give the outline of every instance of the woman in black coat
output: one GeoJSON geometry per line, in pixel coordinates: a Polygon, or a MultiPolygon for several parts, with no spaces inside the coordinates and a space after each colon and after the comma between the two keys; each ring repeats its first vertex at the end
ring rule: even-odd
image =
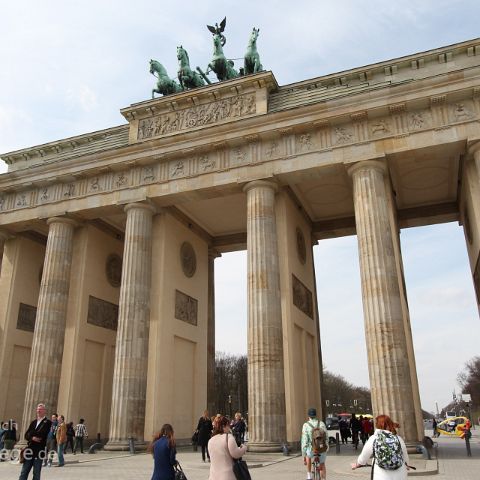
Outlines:
{"type": "Polygon", "coordinates": [[[202,450],[202,459],[204,463],[206,461],[205,452],[210,462],[210,458],[207,446],[213,430],[211,419],[210,419],[208,410],[205,410],[203,416],[199,419],[196,432],[198,432],[198,445],[200,445],[202,450]]]}

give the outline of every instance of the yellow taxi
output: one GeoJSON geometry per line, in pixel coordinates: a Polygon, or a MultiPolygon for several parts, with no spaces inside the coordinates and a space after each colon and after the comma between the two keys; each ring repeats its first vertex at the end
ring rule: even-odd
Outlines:
{"type": "Polygon", "coordinates": [[[463,439],[465,429],[471,428],[471,424],[468,418],[463,416],[458,417],[452,417],[445,420],[437,424],[437,432],[440,434],[450,436],[457,436],[463,439]]]}

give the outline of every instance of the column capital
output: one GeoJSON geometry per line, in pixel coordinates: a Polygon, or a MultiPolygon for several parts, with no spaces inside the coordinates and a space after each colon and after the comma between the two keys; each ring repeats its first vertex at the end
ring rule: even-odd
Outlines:
{"type": "Polygon", "coordinates": [[[467,150],[468,154],[474,157],[478,155],[480,151],[480,139],[475,138],[473,139],[468,139],[467,144],[468,145],[467,150]]]}
{"type": "Polygon", "coordinates": [[[368,160],[358,162],[350,166],[347,166],[347,172],[351,178],[357,172],[363,170],[372,170],[372,169],[380,171],[384,176],[388,171],[388,167],[384,159],[374,159],[368,160]]]}
{"type": "Polygon", "coordinates": [[[278,184],[274,181],[268,180],[255,180],[245,184],[243,187],[243,191],[247,194],[250,189],[261,187],[266,188],[264,187],[271,188],[275,193],[277,192],[279,188],[278,184]]]}
{"type": "Polygon", "coordinates": [[[14,237],[13,236],[13,235],[6,231],[2,229],[0,229],[0,242],[4,242],[9,239],[14,237]]]}
{"type": "Polygon", "coordinates": [[[153,204],[144,202],[136,202],[134,203],[130,203],[125,205],[124,210],[127,214],[129,210],[136,209],[143,209],[149,211],[152,215],[158,212],[156,208],[153,204]]]}
{"type": "Polygon", "coordinates": [[[62,223],[66,224],[71,225],[74,227],[78,226],[78,222],[70,218],[66,217],[51,217],[46,220],[47,225],[50,225],[54,223],[62,223]]]}
{"type": "Polygon", "coordinates": [[[220,252],[215,249],[216,248],[209,247],[208,250],[208,258],[210,259],[214,259],[222,256],[220,252]]]}

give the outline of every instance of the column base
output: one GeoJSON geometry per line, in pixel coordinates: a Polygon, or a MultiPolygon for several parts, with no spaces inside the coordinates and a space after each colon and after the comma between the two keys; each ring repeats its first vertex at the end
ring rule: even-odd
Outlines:
{"type": "Polygon", "coordinates": [[[419,448],[423,448],[423,443],[420,441],[405,441],[407,452],[409,454],[421,453],[420,451],[419,453],[419,448]]]}
{"type": "Polygon", "coordinates": [[[282,452],[282,444],[277,442],[247,442],[248,452],[271,453],[275,453],[282,452]]]}
{"type": "MultiPolygon", "coordinates": [[[[128,439],[126,440],[110,441],[105,444],[104,450],[109,451],[130,451],[130,445],[128,439]]],[[[136,452],[145,451],[147,448],[147,443],[142,440],[134,443],[135,449],[136,452]]]]}

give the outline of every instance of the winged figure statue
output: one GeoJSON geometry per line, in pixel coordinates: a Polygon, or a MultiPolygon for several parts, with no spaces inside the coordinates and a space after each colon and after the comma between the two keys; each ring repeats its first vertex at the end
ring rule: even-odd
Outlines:
{"type": "Polygon", "coordinates": [[[208,30],[214,35],[217,34],[221,37],[221,43],[222,47],[224,46],[226,42],[226,38],[223,34],[226,24],[226,17],[220,22],[220,26],[217,22],[214,26],[207,25],[208,30]]]}

